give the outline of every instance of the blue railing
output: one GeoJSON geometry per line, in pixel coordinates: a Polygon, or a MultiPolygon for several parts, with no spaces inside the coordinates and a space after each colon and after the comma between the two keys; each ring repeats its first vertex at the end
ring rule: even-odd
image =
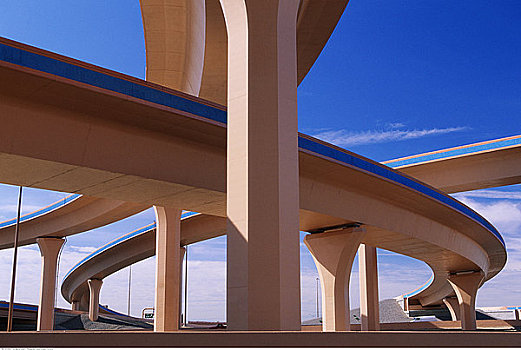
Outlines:
{"type": "MultiPolygon", "coordinates": [[[[63,199],[53,203],[45,207],[20,217],[20,223],[37,217],[52,211],[61,207],[77,199],[82,196],[79,194],[73,194],[68,196],[63,199]]],[[[0,229],[8,226],[16,224],[16,218],[15,218],[0,223],[0,229]]]]}
{"type": "Polygon", "coordinates": [[[307,136],[299,136],[299,147],[304,150],[339,161],[349,166],[355,167],[407,187],[439,201],[445,204],[475,220],[494,234],[504,246],[504,241],[502,237],[493,225],[477,213],[457,200],[447,195],[399,173],[388,167],[353,154],[330,145],[327,145],[319,141],[313,140],[307,136]]]}
{"type": "MultiPolygon", "coordinates": [[[[13,304],[13,309],[15,310],[34,311],[38,311],[38,306],[33,305],[21,304],[15,304],[17,303],[13,304]]],[[[9,307],[9,303],[4,301],[0,301],[0,308],[7,308],[9,307]]]]}
{"type": "Polygon", "coordinates": [[[226,112],[217,108],[193,101],[189,99],[146,86],[124,79],[59,60],[15,47],[0,43],[0,60],[32,69],[51,74],[78,82],[130,96],[150,102],[173,108],[199,116],[216,120],[222,123],[226,123],[226,112]]]}
{"type": "Polygon", "coordinates": [[[425,154],[409,157],[384,162],[385,165],[392,167],[398,167],[408,165],[418,164],[420,163],[448,158],[486,151],[491,151],[507,147],[517,146],[521,146],[521,135],[510,138],[506,138],[483,143],[463,146],[458,148],[454,148],[446,150],[442,150],[437,152],[430,152],[425,154]]]}
{"type": "Polygon", "coordinates": [[[428,281],[423,284],[423,285],[411,292],[402,296],[404,298],[408,298],[420,293],[421,292],[429,287],[434,280],[434,274],[432,274],[428,281]]]}
{"type": "MultiPolygon", "coordinates": [[[[131,232],[119,237],[114,240],[109,242],[101,247],[97,249],[85,257],[70,269],[63,279],[63,281],[75,270],[81,266],[82,264],[109,249],[125,241],[127,241],[135,237],[148,232],[156,228],[156,222],[150,224],[131,232]]],[[[188,211],[181,214],[181,219],[185,219],[198,214],[199,213],[188,211]]]]}

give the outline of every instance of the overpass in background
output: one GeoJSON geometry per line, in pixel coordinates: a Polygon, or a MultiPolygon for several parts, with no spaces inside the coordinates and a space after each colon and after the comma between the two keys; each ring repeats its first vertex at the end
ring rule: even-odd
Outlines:
{"type": "MultiPolygon", "coordinates": [[[[92,278],[103,278],[127,266],[155,255],[155,224],[151,224],[145,227],[127,234],[101,247],[74,266],[64,279],[62,286],[62,294],[67,301],[83,300],[82,310],[88,310],[87,300],[88,294],[87,279],[92,278]]],[[[501,167],[501,161],[514,153],[518,156],[517,164],[521,164],[521,135],[466,145],[384,162],[382,164],[397,165],[406,174],[414,165],[416,173],[424,175],[440,172],[443,178],[443,170],[435,164],[442,164],[449,159],[454,159],[450,171],[462,173],[470,172],[474,169],[468,167],[467,157],[483,156],[483,153],[492,153],[487,155],[487,159],[495,159],[496,168],[496,183],[512,185],[520,182],[512,181],[512,169],[501,167]],[[427,163],[429,168],[423,168],[427,163]]],[[[202,237],[206,239],[216,237],[221,234],[225,234],[225,222],[205,215],[203,220],[216,220],[214,224],[208,225],[208,231],[199,227],[200,233],[184,226],[187,223],[183,220],[181,224],[181,240],[183,246],[189,244],[197,242],[197,240],[186,240],[185,236],[202,237]],[[220,223],[221,231],[210,232],[212,227],[219,227],[220,223]]],[[[433,274],[427,282],[414,291],[403,295],[407,302],[408,309],[422,307],[421,299],[436,289],[437,285],[444,282],[440,277],[433,274]]],[[[462,178],[468,179],[469,183],[459,182],[459,186],[466,188],[477,185],[469,182],[477,178],[469,175],[462,178]]],[[[453,187],[454,180],[446,176],[447,182],[440,183],[442,188],[453,187]]],[[[487,188],[488,181],[478,179],[479,187],[471,189],[487,188]]],[[[442,299],[424,306],[432,307],[444,305],[442,299]]],[[[490,172],[484,171],[477,173],[489,180],[490,172]]],[[[455,294],[451,291],[444,298],[455,298],[455,294]]],[[[513,177],[521,176],[521,165],[513,177]]],[[[459,181],[460,177],[454,178],[459,181]]]]}
{"type": "MultiPolygon", "coordinates": [[[[153,205],[168,208],[184,208],[218,220],[226,220],[227,122],[236,112],[230,105],[230,116],[221,105],[167,88],[7,40],[1,39],[0,47],[0,107],[4,111],[0,133],[0,182],[80,194],[115,201],[138,203],[137,207],[120,210],[116,216],[153,205]]],[[[386,249],[425,261],[434,271],[434,282],[421,293],[420,303],[434,303],[455,291],[472,289],[470,299],[461,300],[461,311],[464,329],[476,327],[472,314],[477,287],[500,271],[506,262],[506,252],[503,240],[495,228],[477,213],[444,193],[401,172],[300,133],[298,140],[300,229],[314,234],[307,236],[306,242],[315,259],[321,278],[324,298],[324,330],[346,330],[345,313],[349,308],[344,290],[348,289],[350,268],[359,244],[386,249]]],[[[297,30],[298,62],[296,81],[301,81],[324,46],[345,7],[345,2],[325,6],[318,1],[310,1],[299,10],[297,30]]],[[[205,87],[226,86],[226,72],[210,58],[220,56],[206,44],[204,64],[200,66],[200,90],[192,93],[204,96],[205,87]]],[[[152,73],[160,60],[155,60],[149,23],[156,8],[148,8],[142,3],[147,49],[147,75],[152,73]]],[[[169,239],[169,232],[178,232],[179,213],[164,211],[158,217],[158,239],[169,239]]],[[[293,255],[281,255],[274,259],[267,251],[258,259],[270,266],[293,255]]],[[[233,260],[228,275],[240,279],[245,265],[233,260]]],[[[369,318],[374,318],[375,295],[368,291],[363,298],[368,306],[369,318]]],[[[106,219],[103,214],[97,214],[83,228],[96,225],[106,219]]],[[[259,150],[263,153],[272,146],[286,148],[259,139],[259,150]]],[[[375,275],[368,271],[363,277],[365,282],[374,281],[375,275]]],[[[185,52],[187,58],[198,51],[192,40],[192,49],[185,52]]],[[[285,241],[270,241],[274,245],[286,249],[285,241]]],[[[265,298],[280,287],[268,286],[265,298]]],[[[194,71],[183,71],[189,82],[194,71]]],[[[154,35],[165,36],[167,31],[158,30],[154,35]]],[[[164,273],[177,277],[179,271],[164,273]]],[[[238,317],[237,310],[232,309],[231,316],[238,317]]],[[[281,313],[282,319],[293,315],[281,313]]],[[[288,305],[296,301],[288,299],[288,305]]]]}

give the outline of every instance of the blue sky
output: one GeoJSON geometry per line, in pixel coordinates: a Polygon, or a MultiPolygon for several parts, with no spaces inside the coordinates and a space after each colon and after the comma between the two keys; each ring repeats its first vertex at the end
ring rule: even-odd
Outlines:
{"type": "MultiPolygon", "coordinates": [[[[443,1],[437,0],[399,1],[351,0],[340,22],[317,62],[298,89],[300,130],[379,161],[468,143],[521,134],[521,20],[521,3],[517,1],[443,1]]],[[[144,79],[145,65],[144,37],[138,0],[82,0],[70,1],[9,0],[0,2],[0,36],[6,37],[144,79]]],[[[477,210],[494,224],[504,236],[509,251],[509,261],[505,270],[481,289],[478,296],[478,306],[521,305],[521,261],[521,186],[504,187],[454,195],[477,210]]],[[[189,318],[224,320],[225,270],[225,239],[222,237],[190,247],[189,282],[189,318]]],[[[153,211],[147,210],[141,214],[99,229],[69,237],[61,259],[61,275],[92,250],[123,234],[154,221],[153,211]]],[[[425,263],[380,250],[380,297],[393,297],[420,286],[431,274],[425,263]]],[[[36,303],[39,271],[39,254],[35,246],[21,249],[17,301],[36,303]]],[[[132,314],[139,315],[142,308],[153,305],[154,259],[149,259],[134,266],[132,314]]],[[[302,252],[302,313],[304,319],[314,317],[316,269],[304,246],[302,252]]],[[[120,311],[126,311],[126,287],[128,271],[124,270],[106,279],[100,301],[120,311]]],[[[28,212],[62,198],[67,194],[31,189],[24,192],[24,211],[28,212]]],[[[15,213],[17,188],[0,184],[0,220],[11,218],[15,213]]],[[[8,280],[10,275],[11,249],[0,252],[0,299],[8,300],[8,280]]],[[[358,305],[357,267],[355,263],[351,296],[353,306],[358,305]]],[[[59,305],[66,307],[66,303],[59,297],[59,305]]]]}

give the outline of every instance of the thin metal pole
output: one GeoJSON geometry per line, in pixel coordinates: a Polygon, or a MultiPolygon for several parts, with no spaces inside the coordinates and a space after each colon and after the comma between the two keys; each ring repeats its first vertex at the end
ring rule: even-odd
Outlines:
{"type": "Polygon", "coordinates": [[[185,248],[185,277],[184,296],[184,325],[186,326],[188,325],[187,310],[187,295],[188,275],[188,245],[186,245],[185,248]]]}
{"type": "Polygon", "coordinates": [[[20,216],[21,212],[22,190],[22,186],[19,187],[18,203],[16,224],[15,229],[14,246],[13,261],[11,281],[10,299],[8,313],[8,317],[7,332],[11,332],[13,324],[13,309],[15,288],[16,274],[17,261],[18,255],[18,246],[19,228],[20,216]]]}
{"type": "Polygon", "coordinates": [[[316,278],[316,316],[318,319],[319,315],[319,278],[316,278]]]}
{"type": "Polygon", "coordinates": [[[130,265],[129,268],[128,287],[128,292],[127,311],[127,315],[130,316],[131,302],[131,289],[132,271],[132,265],[130,265]]]}

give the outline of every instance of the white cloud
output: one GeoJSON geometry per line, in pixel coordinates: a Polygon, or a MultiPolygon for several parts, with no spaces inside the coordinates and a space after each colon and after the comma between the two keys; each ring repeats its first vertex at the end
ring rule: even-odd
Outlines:
{"type": "Polygon", "coordinates": [[[321,131],[313,135],[315,137],[339,146],[345,147],[359,145],[381,143],[393,141],[399,141],[413,139],[462,131],[468,129],[467,127],[436,128],[428,129],[401,130],[396,128],[403,127],[403,124],[399,123],[395,123],[391,130],[354,132],[345,129],[335,130],[327,130],[321,131]]]}
{"type": "Polygon", "coordinates": [[[393,129],[396,129],[405,127],[405,124],[400,122],[397,122],[393,123],[389,123],[388,126],[393,129]]]}
{"type": "Polygon", "coordinates": [[[475,210],[492,223],[499,231],[502,235],[505,241],[507,249],[507,263],[501,272],[491,280],[487,281],[479,291],[477,299],[477,305],[482,306],[500,306],[521,305],[521,215],[521,202],[520,191],[511,191],[481,190],[470,192],[460,193],[453,196],[475,210]]]}
{"type": "MultiPolygon", "coordinates": [[[[485,197],[479,194],[486,191],[484,191],[454,195],[454,197],[461,201],[489,220],[501,233],[506,235],[519,234],[519,230],[521,230],[521,202],[513,200],[509,200],[479,201],[469,197],[485,197]]],[[[508,194],[506,191],[503,198],[507,198],[508,194]]],[[[500,192],[498,191],[487,191],[490,192],[500,192]]],[[[493,198],[495,197],[486,197],[488,198],[493,198]]],[[[511,196],[514,197],[515,193],[511,196]]]]}
{"type": "Polygon", "coordinates": [[[473,191],[461,193],[454,194],[453,196],[458,199],[462,198],[463,199],[469,197],[477,198],[500,199],[511,199],[516,200],[521,199],[521,191],[510,191],[488,190],[476,190],[478,191],[473,191]]]}

